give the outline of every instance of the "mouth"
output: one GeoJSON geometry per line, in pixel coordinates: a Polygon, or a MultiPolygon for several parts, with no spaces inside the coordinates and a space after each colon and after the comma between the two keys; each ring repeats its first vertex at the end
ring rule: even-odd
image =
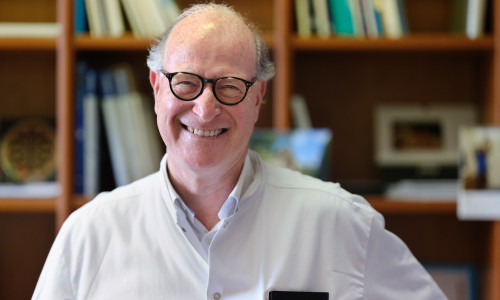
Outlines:
{"type": "Polygon", "coordinates": [[[215,137],[220,135],[226,132],[228,130],[225,128],[223,128],[215,130],[205,130],[194,128],[193,127],[182,124],[182,127],[191,133],[192,133],[199,136],[206,137],[215,137]]]}

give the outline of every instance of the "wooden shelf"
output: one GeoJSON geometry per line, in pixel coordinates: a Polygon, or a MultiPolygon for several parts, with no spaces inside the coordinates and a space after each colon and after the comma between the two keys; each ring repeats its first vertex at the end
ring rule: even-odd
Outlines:
{"type": "MultiPolygon", "coordinates": [[[[270,88],[272,95],[269,114],[274,128],[291,128],[292,122],[289,108],[292,93],[301,93],[308,99],[321,99],[309,107],[317,126],[331,127],[341,143],[335,143],[336,170],[350,170],[335,175],[342,180],[373,179],[375,172],[372,168],[373,136],[370,110],[377,104],[386,101],[392,103],[421,101],[451,103],[455,101],[472,102],[480,106],[486,124],[500,125],[500,85],[496,83],[500,76],[500,22],[493,21],[486,36],[476,39],[446,33],[453,3],[449,0],[409,1],[407,8],[410,29],[416,32],[399,39],[320,38],[316,36],[305,39],[295,34],[294,0],[257,1],[236,0],[229,1],[264,29],[264,39],[271,49],[277,72],[270,88]],[[315,77],[299,75],[317,72],[330,84],[319,88],[315,77]]],[[[0,274],[0,286],[11,289],[3,292],[9,298],[25,299],[31,295],[11,297],[18,292],[31,292],[55,233],[72,211],[86,204],[90,198],[74,194],[74,159],[75,61],[82,60],[104,67],[119,60],[135,60],[144,69],[144,57],[153,40],[148,38],[136,38],[130,33],[118,38],[94,38],[88,34],[74,35],[74,1],[62,0],[48,1],[11,1],[2,4],[2,21],[60,22],[62,31],[58,38],[0,38],[0,53],[6,54],[7,68],[2,65],[4,78],[14,78],[12,70],[29,68],[37,78],[56,78],[54,82],[37,80],[35,87],[36,100],[22,93],[16,83],[1,88],[7,99],[18,99],[26,105],[13,105],[12,111],[27,115],[44,107],[50,112],[55,111],[58,128],[58,179],[61,186],[60,197],[38,199],[30,198],[0,198],[1,228],[6,228],[2,243],[8,245],[21,242],[11,256],[5,256],[0,264],[12,261],[18,264],[31,257],[35,262],[28,268],[17,267],[25,280],[19,280],[6,271],[0,274]],[[30,251],[28,256],[18,248],[30,251]],[[17,281],[24,281],[24,285],[20,288],[17,281]],[[30,51],[43,54],[33,56],[30,51]]],[[[500,229],[500,222],[463,222],[456,217],[457,201],[423,201],[390,200],[380,195],[364,195],[369,203],[386,218],[388,229],[403,239],[423,259],[432,261],[471,262],[484,266],[487,272],[481,280],[479,288],[485,299],[500,299],[500,229]]],[[[494,21],[500,19],[500,0],[493,0],[490,18],[494,21]]],[[[179,0],[180,8],[188,7],[193,1],[179,0]]],[[[3,105],[4,115],[10,114],[3,105]]]]}
{"type": "Polygon", "coordinates": [[[93,197],[91,198],[85,196],[79,195],[75,195],[73,198],[72,204],[72,208],[75,210],[79,208],[87,203],[93,199],[93,197]]]}
{"type": "MultiPolygon", "coordinates": [[[[128,51],[147,50],[150,46],[154,39],[142,38],[136,38],[130,33],[121,37],[115,38],[108,37],[100,38],[96,38],[92,37],[88,34],[77,35],[74,39],[74,45],[76,50],[95,51],[128,51]]],[[[272,47],[272,32],[267,32],[263,34],[264,39],[269,46],[272,47]]]]}
{"type": "Polygon", "coordinates": [[[55,52],[56,46],[56,38],[0,38],[0,50],[54,50],[55,52]]]}
{"type": "Polygon", "coordinates": [[[376,39],[344,38],[333,37],[326,39],[317,37],[305,38],[294,36],[291,41],[291,45],[294,50],[309,51],[404,51],[493,51],[494,45],[493,36],[486,36],[482,38],[472,40],[464,36],[456,36],[444,34],[416,34],[398,39],[388,39],[384,38],[376,39]]]}
{"type": "Polygon", "coordinates": [[[147,50],[153,40],[154,39],[138,38],[134,37],[131,33],[118,38],[104,37],[106,38],[96,38],[92,37],[88,34],[84,34],[75,37],[74,41],[74,45],[76,50],[104,51],[116,51],[139,50],[147,50]]]}
{"type": "Polygon", "coordinates": [[[55,213],[55,198],[43,198],[37,199],[29,198],[31,199],[19,198],[0,198],[0,213],[55,213]]]}
{"type": "Polygon", "coordinates": [[[448,201],[436,201],[432,200],[426,201],[421,201],[393,200],[388,200],[382,196],[364,196],[374,208],[379,212],[383,214],[416,214],[414,215],[423,214],[437,214],[456,215],[456,202],[451,199],[448,201]]]}

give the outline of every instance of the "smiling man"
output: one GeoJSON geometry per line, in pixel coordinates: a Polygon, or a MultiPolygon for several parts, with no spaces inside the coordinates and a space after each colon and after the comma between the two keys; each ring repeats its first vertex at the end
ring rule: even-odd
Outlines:
{"type": "Polygon", "coordinates": [[[62,228],[50,252],[35,291],[33,299],[221,299],[244,300],[269,299],[445,299],[444,295],[401,240],[384,229],[384,220],[364,199],[343,190],[340,186],[267,164],[255,153],[248,150],[248,143],[258,117],[267,82],[273,75],[274,70],[265,45],[252,26],[231,8],[224,5],[205,4],[193,6],[183,13],[168,29],[160,41],[152,47],[148,61],[150,80],[154,93],[158,127],[167,150],[158,172],[108,193],[103,193],[71,215],[62,228]]]}
{"type": "Polygon", "coordinates": [[[194,211],[198,219],[206,228],[211,229],[219,220],[217,213],[236,184],[242,169],[248,149],[248,142],[259,114],[260,107],[266,88],[266,78],[256,78],[256,46],[254,36],[248,27],[239,19],[223,10],[213,10],[210,14],[199,11],[181,20],[170,33],[163,46],[165,51],[154,56],[159,61],[150,61],[150,79],[154,90],[158,127],[167,148],[167,163],[170,180],[186,205],[194,211]]]}

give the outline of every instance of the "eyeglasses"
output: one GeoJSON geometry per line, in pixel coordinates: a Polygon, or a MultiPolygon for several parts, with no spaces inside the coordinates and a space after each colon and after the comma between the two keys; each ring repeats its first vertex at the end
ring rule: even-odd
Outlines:
{"type": "Polygon", "coordinates": [[[243,101],[247,94],[248,90],[254,83],[237,77],[223,77],[215,79],[210,79],[204,78],[196,74],[185,72],[180,72],[168,73],[163,70],[160,71],[169,79],[170,90],[177,98],[184,101],[191,101],[200,96],[203,92],[205,83],[212,83],[212,90],[215,97],[220,103],[227,105],[235,105],[243,101]]]}

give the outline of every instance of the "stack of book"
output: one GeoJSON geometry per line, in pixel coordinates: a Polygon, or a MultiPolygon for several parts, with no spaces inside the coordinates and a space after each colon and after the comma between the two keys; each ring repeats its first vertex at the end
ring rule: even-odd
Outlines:
{"type": "Polygon", "coordinates": [[[168,25],[179,15],[179,9],[175,0],[75,0],[75,16],[74,20],[76,33],[85,33],[90,32],[91,37],[120,37],[129,29],[135,37],[142,38],[148,38],[160,36],[168,25]]]}
{"type": "Polygon", "coordinates": [[[150,98],[140,94],[135,87],[133,76],[130,66],[126,64],[118,64],[102,70],[93,69],[82,62],[77,67],[77,91],[75,135],[76,139],[75,164],[76,177],[75,188],[76,192],[91,197],[101,190],[103,182],[109,182],[109,178],[101,178],[105,167],[101,162],[102,156],[109,155],[115,185],[119,186],[127,184],[154,172],[158,169],[161,158],[164,152],[156,125],[152,102],[150,98]]]}
{"type": "MultiPolygon", "coordinates": [[[[408,34],[409,30],[407,16],[405,10],[404,0],[295,0],[295,14],[297,26],[297,32],[300,37],[307,38],[314,34],[323,38],[327,38],[333,35],[340,37],[360,37],[377,38],[381,37],[392,38],[400,38],[408,34]]],[[[450,20],[450,30],[456,33],[458,28],[459,32],[471,38],[480,37],[484,31],[487,0],[453,0],[452,9],[452,20],[450,20]]]]}

